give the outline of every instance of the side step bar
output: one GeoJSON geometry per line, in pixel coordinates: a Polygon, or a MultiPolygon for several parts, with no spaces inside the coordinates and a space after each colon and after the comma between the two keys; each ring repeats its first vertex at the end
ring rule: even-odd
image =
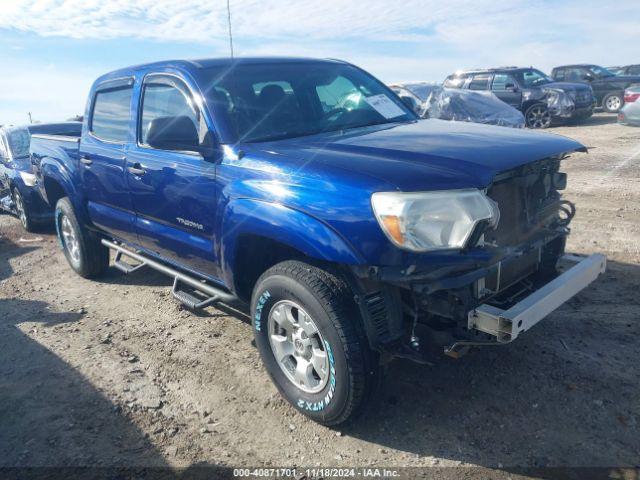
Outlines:
{"type": "Polygon", "coordinates": [[[145,266],[148,266],[164,274],[174,278],[174,282],[172,290],[172,295],[179,301],[186,306],[192,309],[196,309],[203,308],[217,302],[229,303],[237,300],[237,297],[231,293],[225,291],[208,284],[203,281],[176,270],[170,267],[136,252],[127,249],[122,246],[102,238],[101,243],[116,252],[114,266],[125,273],[131,273],[145,266]],[[196,291],[208,296],[208,298],[202,300],[191,293],[180,289],[181,284],[187,285],[196,291]],[[121,259],[123,256],[131,258],[140,263],[136,265],[131,265],[121,259]]]}

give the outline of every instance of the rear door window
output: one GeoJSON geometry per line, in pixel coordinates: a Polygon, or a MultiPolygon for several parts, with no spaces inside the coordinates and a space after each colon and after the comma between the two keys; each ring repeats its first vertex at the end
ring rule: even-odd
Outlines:
{"type": "Polygon", "coordinates": [[[489,83],[492,75],[488,74],[476,74],[473,78],[469,84],[468,88],[471,90],[487,90],[489,87],[489,83]]]}
{"type": "Polygon", "coordinates": [[[129,125],[131,114],[131,108],[132,86],[127,85],[122,87],[104,90],[96,92],[90,126],[90,130],[94,136],[102,140],[119,143],[125,143],[128,138],[129,125]]]}

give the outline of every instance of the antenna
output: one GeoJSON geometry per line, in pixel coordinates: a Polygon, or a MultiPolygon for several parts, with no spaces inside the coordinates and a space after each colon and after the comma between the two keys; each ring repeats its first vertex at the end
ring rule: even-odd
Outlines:
{"type": "Polygon", "coordinates": [[[234,57],[233,43],[232,30],[231,17],[230,0],[227,0],[227,10],[228,30],[229,38],[230,54],[232,60],[234,57]]]}

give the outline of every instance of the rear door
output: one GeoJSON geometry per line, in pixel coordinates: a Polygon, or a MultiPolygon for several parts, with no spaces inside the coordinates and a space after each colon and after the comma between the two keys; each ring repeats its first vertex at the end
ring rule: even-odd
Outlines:
{"type": "Polygon", "coordinates": [[[125,177],[125,147],[129,139],[133,82],[133,78],[124,78],[105,82],[96,88],[93,95],[87,126],[88,131],[83,134],[79,150],[80,163],[79,168],[90,218],[94,224],[122,240],[135,243],[135,216],[125,177]]]}
{"type": "Polygon", "coordinates": [[[520,109],[522,98],[522,92],[515,80],[511,75],[504,73],[495,73],[491,86],[491,91],[499,98],[506,103],[515,108],[520,109]]]}
{"type": "Polygon", "coordinates": [[[218,271],[213,241],[216,209],[215,163],[205,158],[194,149],[172,150],[150,146],[150,132],[162,125],[175,129],[178,124],[192,128],[197,132],[197,143],[207,135],[208,127],[203,113],[196,101],[194,90],[183,79],[173,74],[153,74],[145,75],[141,86],[137,120],[137,137],[127,153],[128,183],[137,217],[137,232],[140,245],[159,256],[169,259],[179,259],[180,264],[216,278],[218,271]]]}

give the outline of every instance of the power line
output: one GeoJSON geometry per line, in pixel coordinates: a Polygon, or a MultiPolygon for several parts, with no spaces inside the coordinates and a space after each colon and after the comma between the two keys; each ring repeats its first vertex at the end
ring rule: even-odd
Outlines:
{"type": "Polygon", "coordinates": [[[231,17],[230,0],[227,0],[227,11],[228,29],[229,39],[230,53],[232,60],[234,57],[233,43],[232,30],[231,17]]]}

